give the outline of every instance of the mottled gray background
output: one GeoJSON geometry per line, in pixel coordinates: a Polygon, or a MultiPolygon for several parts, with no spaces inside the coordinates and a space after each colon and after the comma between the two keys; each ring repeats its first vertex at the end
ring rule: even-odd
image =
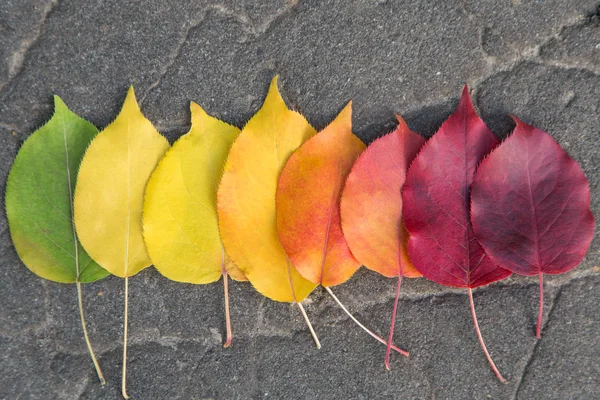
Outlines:
{"type": "MultiPolygon", "coordinates": [[[[102,128],[116,116],[129,84],[134,83],[145,114],[172,140],[188,129],[188,100],[196,100],[212,114],[242,126],[260,106],[273,74],[281,74],[280,88],[289,105],[305,114],[316,127],[323,128],[350,99],[354,100],[354,129],[367,143],[394,127],[394,112],[403,114],[413,129],[429,137],[454,109],[463,83],[468,83],[483,118],[501,138],[512,128],[508,112],[551,133],[583,167],[591,183],[593,209],[598,219],[600,207],[600,23],[596,1],[550,0],[263,1],[235,0],[217,4],[205,1],[1,0],[0,5],[0,167],[2,186],[20,142],[52,115],[52,94],[59,94],[73,110],[102,128]]],[[[129,393],[139,399],[323,398],[526,399],[600,398],[600,241],[596,239],[582,265],[570,273],[547,280],[545,323],[541,342],[534,338],[538,293],[536,280],[516,277],[476,291],[475,300],[483,333],[494,359],[510,383],[499,385],[478,345],[464,291],[450,290],[421,279],[406,281],[399,306],[395,342],[411,351],[410,360],[394,356],[392,372],[383,369],[384,348],[357,329],[319,288],[310,296],[305,305],[324,347],[317,351],[295,306],[265,300],[247,284],[232,283],[233,346],[223,350],[222,285],[196,286],[171,283],[150,268],[131,279],[129,393]]],[[[76,305],[76,287],[43,281],[28,271],[17,258],[2,215],[0,243],[0,399],[118,399],[120,392],[123,281],[113,277],[84,287],[90,333],[109,384],[99,387],[81,335],[76,305]]],[[[381,334],[387,333],[396,282],[363,270],[335,292],[368,325],[381,334]]]]}

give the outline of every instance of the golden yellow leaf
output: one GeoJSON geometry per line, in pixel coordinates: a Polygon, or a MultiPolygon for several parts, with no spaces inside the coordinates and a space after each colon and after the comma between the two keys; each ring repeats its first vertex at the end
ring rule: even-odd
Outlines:
{"type": "Polygon", "coordinates": [[[230,147],[239,133],[239,129],[210,116],[197,104],[191,103],[190,109],[192,122],[190,131],[179,139],[166,154],[152,174],[147,186],[143,213],[144,236],[150,257],[160,273],[172,280],[197,284],[205,284],[217,281],[223,273],[224,266],[234,279],[245,278],[225,254],[219,233],[216,205],[217,188],[230,147]]]}
{"type": "Polygon", "coordinates": [[[288,158],[299,146],[316,132],[300,114],[287,108],[277,88],[277,76],[272,82],[263,106],[246,125],[233,145],[228,156],[218,193],[218,211],[221,236],[227,252],[257,290],[264,295],[274,300],[284,302],[300,302],[317,286],[300,276],[289,260],[278,238],[276,222],[276,203],[275,199],[278,177],[288,158]]]}
{"type": "Polygon", "coordinates": [[[113,274],[122,277],[128,277],[151,265],[142,236],[142,209],[145,186],[152,171],[169,146],[167,141],[142,114],[136,100],[132,86],[128,92],[122,110],[115,120],[96,136],[88,148],[80,166],[74,198],[74,218],[78,236],[83,246],[96,262],[113,274]]]}

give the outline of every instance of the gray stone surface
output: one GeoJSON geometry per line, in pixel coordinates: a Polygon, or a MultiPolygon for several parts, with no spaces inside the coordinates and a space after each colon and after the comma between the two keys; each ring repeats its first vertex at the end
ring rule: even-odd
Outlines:
{"type": "MultiPolygon", "coordinates": [[[[353,99],[355,131],[367,142],[394,127],[394,112],[403,114],[413,129],[429,137],[454,108],[462,85],[468,83],[485,121],[502,138],[511,131],[510,113],[551,133],[581,165],[590,179],[594,214],[600,216],[600,25],[596,1],[526,0],[289,1],[131,1],[7,0],[0,3],[0,171],[2,186],[20,142],[52,115],[51,94],[59,94],[73,110],[102,127],[115,117],[129,84],[134,84],[146,114],[172,141],[188,128],[189,99],[228,121],[242,126],[259,107],[272,75],[280,73],[283,97],[320,129],[349,101],[353,99]]],[[[547,278],[544,337],[540,342],[533,337],[537,310],[537,282],[517,276],[474,292],[481,328],[491,353],[510,383],[498,384],[476,341],[465,292],[444,288],[421,279],[406,281],[399,307],[396,342],[411,351],[411,358],[394,357],[391,373],[383,367],[384,348],[357,329],[320,288],[305,303],[324,347],[317,351],[295,306],[265,300],[247,284],[231,284],[234,343],[228,350],[221,347],[224,325],[221,284],[196,286],[172,283],[150,268],[131,279],[130,306],[129,392],[139,399],[323,398],[526,399],[600,398],[600,313],[600,240],[596,237],[582,265],[566,275],[547,278]]],[[[108,381],[105,387],[98,386],[79,328],[75,287],[43,281],[29,272],[17,259],[2,213],[0,227],[0,399],[119,399],[123,294],[123,281],[113,277],[85,286],[85,302],[90,333],[108,381]]],[[[387,332],[396,283],[367,271],[359,271],[351,281],[334,290],[357,316],[381,335],[387,332]]]]}

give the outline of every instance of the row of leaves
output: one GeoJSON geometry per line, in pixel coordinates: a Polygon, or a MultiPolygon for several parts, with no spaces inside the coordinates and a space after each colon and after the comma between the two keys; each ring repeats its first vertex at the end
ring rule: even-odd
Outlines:
{"type": "MultiPolygon", "coordinates": [[[[477,333],[489,363],[500,380],[505,381],[491,359],[478,328],[471,289],[505,278],[512,273],[540,276],[540,307],[537,336],[541,331],[543,274],[564,273],[581,263],[593,237],[594,221],[590,208],[589,185],[580,167],[548,134],[515,118],[516,128],[502,144],[477,115],[465,86],[458,108],[429,141],[411,131],[399,116],[397,129],[366,146],[352,132],[350,103],[318,134],[300,114],[287,108],[273,79],[263,106],[241,130],[210,116],[197,104],[191,103],[191,130],[171,146],[142,114],[131,87],[118,117],[99,134],[95,127],[70,111],[56,96],[54,117],[25,141],[14,162],[7,182],[6,207],[12,239],[22,261],[37,275],[57,282],[76,283],[81,307],[81,283],[99,280],[110,273],[126,279],[125,337],[123,371],[123,395],[126,399],[127,279],[153,264],[162,275],[176,281],[205,285],[224,277],[227,335],[226,347],[232,342],[226,279],[249,280],[258,291],[273,300],[298,304],[319,347],[318,339],[300,302],[319,284],[341,305],[330,288],[348,280],[361,265],[388,277],[398,277],[396,299],[388,341],[363,328],[388,347],[384,364],[389,368],[390,350],[409,354],[391,344],[401,277],[425,277],[442,285],[467,288],[477,333]]],[[[81,309],[83,331],[99,377],[103,378],[88,337],[81,309]]]]}

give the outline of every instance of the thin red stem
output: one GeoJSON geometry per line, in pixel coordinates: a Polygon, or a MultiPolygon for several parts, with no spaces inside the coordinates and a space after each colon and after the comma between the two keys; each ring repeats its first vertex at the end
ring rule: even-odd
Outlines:
{"type": "Polygon", "coordinates": [[[543,272],[540,271],[539,276],[539,310],[537,327],[536,332],[536,336],[539,340],[541,337],[541,333],[543,317],[543,272]]]}
{"type": "Polygon", "coordinates": [[[388,371],[392,369],[389,362],[394,331],[396,315],[397,313],[397,309],[401,287],[402,279],[402,273],[398,277],[398,281],[396,293],[393,310],[387,346],[385,357],[385,365],[388,371]]]}
{"type": "Polygon", "coordinates": [[[227,331],[226,341],[223,346],[225,348],[230,347],[232,340],[232,332],[230,316],[229,304],[228,281],[228,275],[226,270],[224,268],[223,273],[224,297],[225,316],[226,320],[226,333],[227,331]]]}
{"type": "MultiPolygon", "coordinates": [[[[387,342],[382,338],[377,335],[367,328],[359,321],[354,317],[334,294],[329,287],[324,287],[325,289],[342,309],[358,326],[375,339],[381,343],[387,345],[387,342]]],[[[408,352],[397,347],[392,345],[391,348],[406,357],[410,357],[408,352]]]]}
{"type": "Polygon", "coordinates": [[[486,347],[482,337],[478,323],[473,300],[472,289],[468,288],[469,299],[470,301],[470,306],[475,328],[480,344],[491,367],[494,372],[499,380],[503,383],[507,383],[506,379],[502,376],[493,361],[486,347]]]}

